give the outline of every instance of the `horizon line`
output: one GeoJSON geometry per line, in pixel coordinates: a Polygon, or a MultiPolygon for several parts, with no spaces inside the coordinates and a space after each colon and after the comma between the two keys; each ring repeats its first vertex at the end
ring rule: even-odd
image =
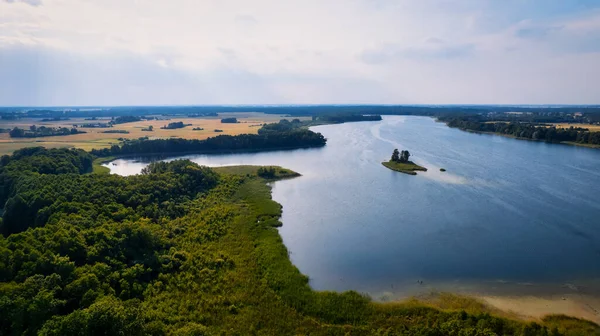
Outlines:
{"type": "Polygon", "coordinates": [[[108,108],[128,108],[151,107],[165,107],[169,108],[194,107],[261,107],[265,108],[282,107],[450,107],[518,107],[600,107],[600,104],[467,104],[387,104],[365,103],[354,104],[334,103],[324,103],[322,104],[204,104],[180,104],[166,105],[160,104],[150,105],[0,105],[0,109],[17,108],[108,108]]]}

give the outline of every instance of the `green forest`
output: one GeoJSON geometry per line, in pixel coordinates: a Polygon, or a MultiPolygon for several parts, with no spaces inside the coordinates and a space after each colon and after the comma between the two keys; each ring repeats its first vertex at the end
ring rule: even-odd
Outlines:
{"type": "Polygon", "coordinates": [[[231,118],[223,118],[221,119],[221,123],[238,123],[238,122],[237,118],[233,117],[231,118]]]}
{"type": "Polygon", "coordinates": [[[32,138],[52,136],[64,136],[68,135],[86,133],[85,131],[81,131],[76,128],[56,127],[58,128],[42,126],[38,127],[34,125],[30,125],[29,129],[23,129],[16,127],[9,131],[9,136],[12,138],[32,138]]]}
{"type": "Polygon", "coordinates": [[[126,177],[92,173],[94,156],[81,150],[28,148],[0,158],[0,183],[4,208],[0,231],[0,335],[353,335],[600,335],[599,327],[593,323],[563,316],[549,316],[539,323],[517,321],[502,317],[475,303],[457,304],[458,299],[447,295],[443,309],[413,300],[402,303],[375,303],[368,297],[352,291],[342,293],[313,291],[308,284],[308,279],[292,264],[276,227],[280,226],[281,206],[272,200],[267,182],[297,174],[284,168],[243,166],[212,169],[184,160],[152,163],[138,175],[126,177]]]}
{"type": "Polygon", "coordinates": [[[291,130],[278,131],[267,134],[261,133],[257,134],[221,135],[201,140],[191,140],[179,138],[159,139],[152,140],[142,139],[124,142],[122,145],[113,145],[112,147],[99,150],[91,150],[92,154],[100,157],[126,155],[145,154],[167,154],[188,152],[203,153],[218,153],[242,151],[266,151],[270,150],[321,147],[326,144],[326,140],[322,134],[306,129],[295,129],[291,130]]]}
{"type": "MultiPolygon", "coordinates": [[[[158,115],[167,116],[186,116],[190,117],[207,116],[218,116],[218,113],[241,113],[250,111],[292,116],[360,115],[417,115],[424,116],[463,115],[473,115],[493,113],[502,114],[508,112],[517,112],[530,113],[529,119],[538,122],[561,122],[574,119],[566,117],[578,112],[583,113],[585,119],[591,118],[595,121],[600,121],[600,106],[510,106],[488,105],[444,105],[426,106],[404,105],[311,105],[267,106],[263,105],[251,106],[123,106],[102,107],[92,112],[95,117],[116,117],[121,116],[133,121],[132,116],[158,115]]],[[[12,107],[0,107],[0,115],[2,119],[12,120],[22,118],[61,118],[90,117],[90,110],[75,108],[52,108],[24,110],[12,107]]]]}
{"type": "Polygon", "coordinates": [[[519,121],[487,121],[478,116],[472,116],[468,117],[442,117],[438,120],[446,122],[448,126],[476,132],[487,132],[507,135],[519,138],[542,141],[553,143],[570,142],[579,144],[600,145],[600,132],[591,132],[587,129],[583,128],[575,128],[572,126],[568,129],[558,129],[555,127],[549,127],[542,125],[519,121]]]}
{"type": "Polygon", "coordinates": [[[283,119],[276,123],[264,124],[258,131],[259,135],[273,134],[298,130],[308,130],[309,126],[314,126],[328,124],[336,124],[348,122],[371,121],[378,121],[382,120],[381,115],[346,114],[339,113],[337,114],[330,114],[317,116],[313,116],[311,121],[302,121],[296,118],[291,120],[283,119]]]}
{"type": "Polygon", "coordinates": [[[160,128],[165,129],[176,129],[183,128],[187,126],[190,126],[190,124],[184,124],[184,123],[180,121],[181,122],[173,122],[160,128]]]}

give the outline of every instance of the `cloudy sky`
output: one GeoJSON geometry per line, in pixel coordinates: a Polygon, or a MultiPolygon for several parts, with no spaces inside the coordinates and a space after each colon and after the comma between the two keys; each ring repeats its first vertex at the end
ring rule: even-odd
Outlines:
{"type": "Polygon", "coordinates": [[[115,105],[372,103],[380,104],[600,104],[600,0],[200,0],[0,0],[0,105],[115,105]]]}

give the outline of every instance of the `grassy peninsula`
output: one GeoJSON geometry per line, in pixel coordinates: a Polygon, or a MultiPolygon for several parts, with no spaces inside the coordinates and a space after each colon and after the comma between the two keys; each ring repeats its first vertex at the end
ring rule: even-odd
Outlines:
{"type": "Polygon", "coordinates": [[[398,152],[398,149],[395,149],[390,160],[386,162],[382,162],[382,165],[392,170],[411,175],[417,175],[417,171],[427,171],[427,168],[420,166],[409,160],[410,154],[408,151],[403,150],[402,152],[398,152]]]}
{"type": "Polygon", "coordinates": [[[279,167],[238,166],[210,169],[186,160],[153,163],[138,175],[125,177],[107,174],[91,174],[94,157],[80,150],[34,148],[21,150],[0,160],[0,197],[5,205],[0,231],[0,335],[388,335],[591,335],[600,333],[597,324],[564,316],[550,316],[535,322],[521,321],[495,311],[472,299],[444,295],[436,302],[409,301],[398,303],[377,303],[353,290],[341,293],[311,290],[308,279],[290,261],[288,252],[277,230],[282,207],[271,199],[269,181],[296,176],[295,172],[279,167]]]}

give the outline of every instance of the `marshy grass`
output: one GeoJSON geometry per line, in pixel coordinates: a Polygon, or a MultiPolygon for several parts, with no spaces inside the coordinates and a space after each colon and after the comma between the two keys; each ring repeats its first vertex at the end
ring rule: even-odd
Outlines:
{"type": "Polygon", "coordinates": [[[382,162],[382,165],[389,169],[403,173],[411,175],[417,175],[417,171],[427,171],[427,168],[418,165],[411,161],[405,162],[401,162],[391,161],[391,160],[387,162],[382,162]]]}

